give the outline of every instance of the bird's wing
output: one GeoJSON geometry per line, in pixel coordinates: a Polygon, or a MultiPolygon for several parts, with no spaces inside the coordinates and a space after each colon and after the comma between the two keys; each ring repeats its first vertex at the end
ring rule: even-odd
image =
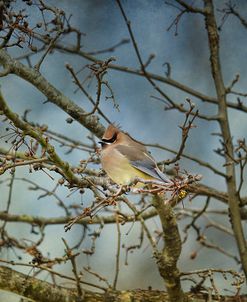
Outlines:
{"type": "Polygon", "coordinates": [[[142,150],[138,150],[135,148],[130,146],[122,145],[118,145],[117,147],[116,145],[116,150],[126,157],[130,162],[132,166],[158,180],[165,182],[171,182],[167,176],[159,170],[156,163],[150,154],[147,153],[142,150]]]}

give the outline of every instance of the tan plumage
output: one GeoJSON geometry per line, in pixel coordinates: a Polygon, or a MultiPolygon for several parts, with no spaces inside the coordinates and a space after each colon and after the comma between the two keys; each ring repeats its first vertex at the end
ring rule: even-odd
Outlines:
{"type": "Polygon", "coordinates": [[[103,168],[110,178],[116,183],[120,185],[127,185],[137,177],[144,179],[151,180],[158,180],[162,182],[171,182],[159,169],[155,161],[149,153],[144,145],[139,142],[135,140],[129,135],[121,131],[113,125],[109,125],[104,134],[101,143],[102,147],[101,156],[101,163],[103,168]]]}

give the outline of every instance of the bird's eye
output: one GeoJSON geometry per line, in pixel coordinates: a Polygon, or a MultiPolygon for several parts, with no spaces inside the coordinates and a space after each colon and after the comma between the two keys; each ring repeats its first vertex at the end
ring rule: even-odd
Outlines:
{"type": "Polygon", "coordinates": [[[103,142],[107,144],[110,144],[115,142],[117,138],[117,133],[115,133],[111,139],[102,139],[102,143],[103,142]]]}

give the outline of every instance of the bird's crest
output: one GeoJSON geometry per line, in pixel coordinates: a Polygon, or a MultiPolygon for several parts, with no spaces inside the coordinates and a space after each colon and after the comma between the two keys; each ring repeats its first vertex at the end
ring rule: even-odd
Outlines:
{"type": "Polygon", "coordinates": [[[120,129],[113,124],[110,124],[106,130],[102,138],[102,141],[109,142],[115,141],[118,133],[120,132],[120,129]]]}

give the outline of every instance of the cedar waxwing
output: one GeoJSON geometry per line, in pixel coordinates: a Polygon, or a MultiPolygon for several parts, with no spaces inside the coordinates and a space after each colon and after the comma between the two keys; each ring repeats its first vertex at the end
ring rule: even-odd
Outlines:
{"type": "Polygon", "coordinates": [[[156,180],[167,183],[172,182],[159,169],[155,161],[149,153],[144,145],[134,139],[128,134],[121,131],[113,125],[109,125],[104,134],[100,143],[102,145],[101,156],[101,161],[102,167],[111,179],[116,183],[120,185],[128,185],[137,177],[147,180],[156,180]]]}

